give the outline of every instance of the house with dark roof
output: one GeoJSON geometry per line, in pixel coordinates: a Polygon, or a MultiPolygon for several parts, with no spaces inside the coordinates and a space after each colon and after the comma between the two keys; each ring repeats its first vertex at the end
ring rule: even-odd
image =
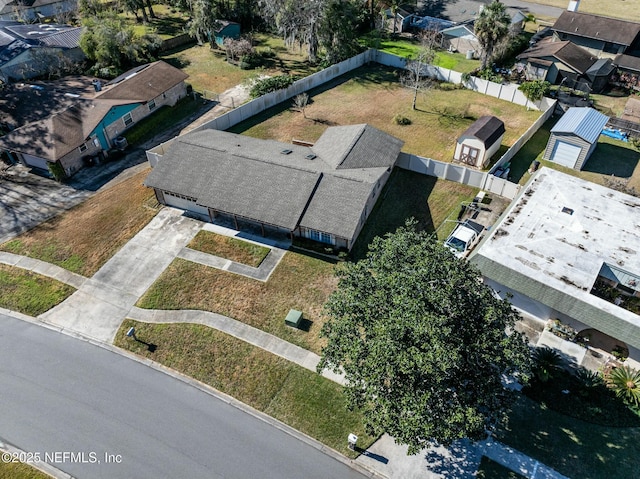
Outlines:
{"type": "Polygon", "coordinates": [[[0,138],[0,148],[12,158],[34,168],[49,170],[49,164],[59,164],[66,176],[70,176],[86,165],[106,157],[109,150],[119,146],[118,141],[128,129],[163,106],[174,106],[179,99],[186,97],[185,72],[160,61],[137,67],[108,83],[103,87],[100,81],[95,82],[94,87],[98,92],[92,96],[76,98],[72,104],[41,119],[19,127],[0,138]]]}
{"type": "Polygon", "coordinates": [[[470,256],[469,261],[480,270],[487,284],[526,314],[543,320],[558,319],[588,339],[590,347],[609,350],[617,344],[629,350],[629,360],[640,361],[640,252],[637,244],[640,233],[640,199],[548,168],[542,168],[531,179],[470,256]]]}
{"type": "Polygon", "coordinates": [[[499,149],[506,130],[503,122],[495,116],[483,116],[476,121],[464,132],[457,138],[454,160],[479,168],[485,167],[489,162],[491,158],[499,149]]]}
{"type": "Polygon", "coordinates": [[[67,65],[82,61],[85,57],[79,46],[79,41],[82,28],[58,24],[26,24],[13,21],[0,21],[0,81],[8,82],[28,79],[64,70],[67,65]]]}
{"type": "Polygon", "coordinates": [[[569,41],[585,49],[592,55],[598,58],[613,58],[620,54],[636,52],[640,49],[640,24],[634,22],[567,10],[561,14],[552,27],[556,39],[562,41],[569,41]]]}
{"type": "Polygon", "coordinates": [[[546,37],[515,57],[525,66],[525,75],[528,80],[546,80],[553,84],[558,83],[565,77],[575,81],[586,73],[589,68],[595,63],[596,58],[584,49],[568,41],[555,41],[550,37],[546,37]]]}
{"type": "Polygon", "coordinates": [[[26,23],[31,23],[45,19],[53,18],[62,14],[72,13],[77,11],[77,0],[0,0],[0,20],[22,21],[26,23]]]}
{"type": "Polygon", "coordinates": [[[552,128],[550,137],[543,155],[543,159],[557,163],[566,167],[581,170],[597,146],[598,138],[610,118],[592,108],[584,107],[573,107],[568,110],[552,128]]]}
{"type": "Polygon", "coordinates": [[[178,208],[212,222],[219,218],[232,220],[237,230],[244,223],[260,226],[263,233],[276,232],[308,239],[338,248],[351,249],[393,168],[404,142],[368,125],[330,126],[313,146],[302,146],[208,129],[189,133],[178,137],[171,142],[144,182],[146,186],[154,189],[158,202],[178,208]]]}

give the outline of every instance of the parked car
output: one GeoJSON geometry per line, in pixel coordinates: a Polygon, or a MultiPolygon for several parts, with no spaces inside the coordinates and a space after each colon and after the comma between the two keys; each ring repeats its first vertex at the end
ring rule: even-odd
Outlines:
{"type": "Polygon", "coordinates": [[[457,258],[465,257],[479,241],[485,226],[468,219],[458,225],[443,244],[450,249],[457,258]]]}

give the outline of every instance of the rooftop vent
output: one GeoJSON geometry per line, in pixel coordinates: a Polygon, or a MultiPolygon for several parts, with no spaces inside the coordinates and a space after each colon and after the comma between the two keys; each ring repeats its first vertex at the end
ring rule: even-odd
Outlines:
{"type": "Polygon", "coordinates": [[[567,213],[565,214],[572,215],[574,212],[574,210],[570,208],[566,207],[563,207],[562,209],[562,213],[567,213]]]}
{"type": "Polygon", "coordinates": [[[282,149],[280,153],[284,155],[288,155],[292,153],[292,150],[288,149],[282,149]]]}
{"type": "Polygon", "coordinates": [[[309,154],[304,157],[308,160],[312,160],[316,158],[318,156],[314,154],[309,154]]]}

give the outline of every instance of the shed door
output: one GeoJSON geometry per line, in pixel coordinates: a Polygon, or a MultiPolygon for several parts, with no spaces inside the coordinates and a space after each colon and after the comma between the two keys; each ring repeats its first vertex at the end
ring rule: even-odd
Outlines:
{"type": "Polygon", "coordinates": [[[557,140],[552,152],[550,160],[567,167],[574,168],[581,152],[581,147],[557,140]]]}

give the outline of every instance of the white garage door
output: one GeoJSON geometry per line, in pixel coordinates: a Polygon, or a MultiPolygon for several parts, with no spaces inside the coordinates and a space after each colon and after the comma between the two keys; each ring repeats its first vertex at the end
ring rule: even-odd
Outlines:
{"type": "Polygon", "coordinates": [[[557,140],[554,147],[550,160],[567,167],[572,168],[574,167],[581,152],[581,147],[557,140]]]}
{"type": "Polygon", "coordinates": [[[165,201],[168,206],[172,206],[181,209],[200,214],[208,217],[208,208],[198,205],[194,201],[179,197],[171,195],[165,192],[164,195],[165,201]]]}
{"type": "Polygon", "coordinates": [[[22,154],[23,158],[27,166],[29,166],[45,170],[48,170],[48,162],[44,159],[26,154],[22,154]]]}

